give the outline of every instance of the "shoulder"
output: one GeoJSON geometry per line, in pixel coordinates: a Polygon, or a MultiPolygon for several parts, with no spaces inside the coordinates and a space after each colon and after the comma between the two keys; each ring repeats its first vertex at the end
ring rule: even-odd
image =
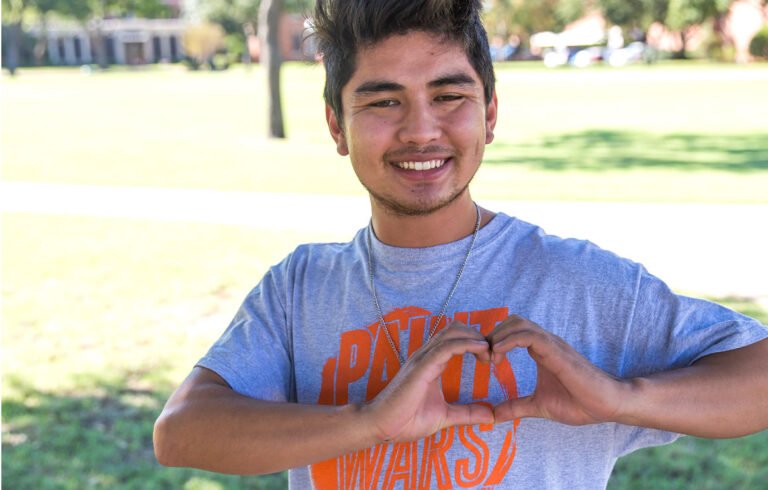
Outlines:
{"type": "Polygon", "coordinates": [[[520,220],[515,220],[516,229],[514,233],[518,238],[510,240],[516,248],[515,253],[522,257],[527,258],[534,266],[548,270],[561,269],[565,272],[578,272],[598,276],[605,274],[630,274],[635,277],[642,268],[640,264],[601,247],[597,244],[585,239],[559,236],[548,233],[540,227],[520,220]]]}
{"type": "Polygon", "coordinates": [[[294,278],[308,274],[315,275],[326,274],[343,266],[360,260],[359,240],[357,237],[349,242],[309,243],[299,245],[279,263],[271,268],[271,274],[286,277],[294,278]]]}

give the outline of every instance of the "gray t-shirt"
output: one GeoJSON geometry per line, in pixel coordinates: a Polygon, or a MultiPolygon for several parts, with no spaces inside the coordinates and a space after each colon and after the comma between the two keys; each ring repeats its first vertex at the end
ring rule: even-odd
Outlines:
{"type": "MultiPolygon", "coordinates": [[[[639,264],[623,259],[588,242],[549,236],[537,227],[500,213],[480,231],[465,272],[445,315],[486,333],[510,314],[522,315],[557,335],[602,369],[622,379],[689,365],[703,356],[742,347],[768,337],[768,330],[758,322],[710,302],[675,295],[639,264]]],[[[350,243],[303,245],[270,270],[246,299],[229,327],[198,364],[219,373],[237,392],[257,399],[312,404],[341,404],[371,400],[399,370],[398,360],[380,328],[370,289],[366,239],[367,229],[361,230],[350,243]]],[[[541,419],[526,419],[499,424],[448,428],[424,440],[401,444],[385,444],[290,472],[291,488],[478,488],[495,489],[518,488],[604,488],[617,458],[641,447],[672,442],[677,434],[610,423],[573,427],[541,419]]],[[[411,249],[388,246],[372,238],[376,287],[389,332],[402,353],[410,355],[421,344],[447,296],[471,238],[435,247],[411,249]]],[[[477,363],[472,356],[455,357],[441,379],[446,400],[459,403],[495,403],[534,392],[537,367],[524,349],[516,349],[498,366],[477,363]]]]}

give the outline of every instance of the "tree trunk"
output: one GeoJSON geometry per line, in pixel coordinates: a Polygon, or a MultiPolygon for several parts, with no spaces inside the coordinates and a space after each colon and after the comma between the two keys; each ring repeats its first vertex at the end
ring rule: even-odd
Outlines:
{"type": "Polygon", "coordinates": [[[687,34],[687,28],[683,28],[680,32],[681,47],[678,52],[674,53],[673,58],[676,59],[687,59],[687,43],[688,39],[687,34]]]}
{"type": "Polygon", "coordinates": [[[242,61],[247,69],[251,69],[252,62],[249,38],[256,35],[256,32],[252,23],[250,22],[245,22],[242,26],[243,33],[244,39],[244,53],[242,61]]]}
{"type": "Polygon", "coordinates": [[[41,66],[46,63],[46,57],[48,42],[48,33],[47,12],[43,12],[41,15],[41,35],[36,41],[33,51],[33,55],[36,66],[41,66]]]}
{"type": "Polygon", "coordinates": [[[282,9],[282,0],[262,0],[259,11],[259,34],[261,50],[260,55],[260,62],[266,70],[269,94],[269,125],[268,136],[272,138],[285,138],[280,91],[280,70],[281,60],[279,46],[278,28],[280,16],[282,9]]]}
{"type": "Polygon", "coordinates": [[[5,65],[11,76],[14,76],[20,63],[21,39],[21,34],[22,30],[20,21],[10,24],[9,29],[9,34],[7,38],[8,44],[6,54],[5,65]]]}
{"type": "Polygon", "coordinates": [[[109,67],[106,50],[105,39],[102,29],[103,19],[96,19],[92,25],[94,26],[91,32],[91,47],[96,63],[100,69],[104,70],[109,67]]]}

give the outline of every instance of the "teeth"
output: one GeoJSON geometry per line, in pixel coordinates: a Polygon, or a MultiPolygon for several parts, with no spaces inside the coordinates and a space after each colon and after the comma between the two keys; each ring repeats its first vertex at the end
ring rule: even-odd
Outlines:
{"type": "Polygon", "coordinates": [[[429,170],[443,166],[446,160],[439,159],[437,160],[433,160],[422,162],[421,161],[415,162],[412,161],[408,162],[394,162],[398,167],[404,169],[421,171],[424,170],[429,170]]]}

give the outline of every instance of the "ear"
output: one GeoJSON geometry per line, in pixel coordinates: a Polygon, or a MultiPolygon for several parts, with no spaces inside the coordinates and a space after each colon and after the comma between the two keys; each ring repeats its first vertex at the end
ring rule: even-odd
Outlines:
{"type": "Polygon", "coordinates": [[[348,156],[349,151],[344,131],[340,125],[335,113],[327,103],[325,108],[327,124],[332,137],[336,143],[337,147],[337,152],[342,156],[348,156]]]}
{"type": "Polygon", "coordinates": [[[494,131],[497,119],[497,111],[498,107],[497,96],[495,90],[494,90],[491,101],[488,105],[486,109],[486,136],[485,143],[487,144],[491,143],[494,139],[494,131]]]}

